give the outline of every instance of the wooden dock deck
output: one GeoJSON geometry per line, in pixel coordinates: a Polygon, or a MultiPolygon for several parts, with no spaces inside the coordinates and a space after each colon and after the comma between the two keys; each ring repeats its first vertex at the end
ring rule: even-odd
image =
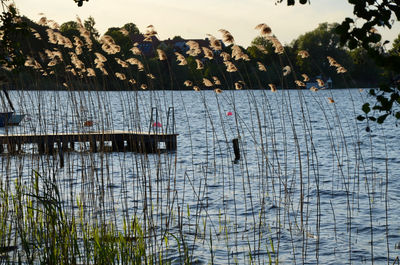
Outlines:
{"type": "Polygon", "coordinates": [[[19,152],[23,144],[37,144],[39,154],[54,153],[55,147],[59,150],[66,151],[74,150],[74,143],[89,143],[91,153],[106,150],[105,142],[111,142],[111,151],[120,152],[124,151],[146,153],[153,153],[163,151],[173,151],[177,149],[177,138],[178,134],[150,133],[143,132],[121,131],[103,131],[101,132],[89,132],[67,133],[37,134],[18,134],[0,135],[0,152],[3,153],[6,146],[8,153],[13,154],[19,152]]]}

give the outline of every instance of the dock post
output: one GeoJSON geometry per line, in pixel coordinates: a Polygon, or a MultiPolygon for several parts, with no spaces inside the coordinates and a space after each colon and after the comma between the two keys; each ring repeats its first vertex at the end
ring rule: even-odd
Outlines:
{"type": "Polygon", "coordinates": [[[103,136],[101,140],[100,138],[99,144],[99,148],[101,152],[104,152],[105,150],[105,143],[104,138],[103,136]]]}
{"type": "Polygon", "coordinates": [[[176,135],[172,135],[174,136],[169,136],[169,137],[164,140],[166,140],[165,142],[166,146],[166,150],[170,151],[174,151],[177,150],[177,139],[176,135]]]}
{"type": "Polygon", "coordinates": [[[61,147],[62,151],[67,151],[68,149],[68,141],[64,139],[61,143],[62,146],[61,147]]]}
{"type": "Polygon", "coordinates": [[[45,152],[49,154],[53,154],[54,152],[54,142],[47,142],[49,143],[45,144],[45,152]]]}
{"type": "Polygon", "coordinates": [[[69,142],[69,143],[71,151],[74,151],[75,149],[75,143],[76,142],[73,141],[69,142]]]}
{"type": "Polygon", "coordinates": [[[12,143],[8,143],[7,146],[8,153],[13,154],[17,153],[16,152],[16,144],[12,143]]]}
{"type": "Polygon", "coordinates": [[[57,143],[59,155],[60,164],[60,168],[63,168],[64,166],[64,160],[63,149],[63,145],[59,140],[57,143]]]}
{"type": "Polygon", "coordinates": [[[122,140],[113,140],[112,143],[112,151],[115,152],[120,152],[124,150],[124,141],[122,140]]]}
{"type": "Polygon", "coordinates": [[[40,142],[42,143],[37,143],[38,145],[38,150],[39,154],[44,154],[45,150],[45,146],[44,143],[40,142]]]}
{"type": "Polygon", "coordinates": [[[3,144],[0,144],[0,153],[3,153],[4,151],[4,149],[3,144]]]}
{"type": "Polygon", "coordinates": [[[96,151],[97,153],[97,144],[96,139],[91,139],[90,142],[90,151],[95,153],[96,151]]]}
{"type": "Polygon", "coordinates": [[[233,161],[238,162],[236,161],[240,160],[240,153],[239,142],[238,138],[236,138],[232,140],[235,157],[235,160],[233,161]]]}

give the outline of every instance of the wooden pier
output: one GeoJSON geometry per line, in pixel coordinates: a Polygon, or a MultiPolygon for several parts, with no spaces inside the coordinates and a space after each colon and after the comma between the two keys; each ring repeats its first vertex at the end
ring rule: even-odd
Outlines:
{"type": "Polygon", "coordinates": [[[124,152],[155,153],[165,151],[175,151],[177,148],[177,134],[149,133],[141,132],[119,131],[106,131],[102,132],[90,132],[68,133],[40,134],[22,134],[0,135],[0,153],[3,153],[6,147],[8,153],[12,154],[20,152],[23,144],[36,144],[38,149],[39,154],[52,154],[56,148],[61,151],[71,151],[75,150],[74,143],[89,143],[90,151],[93,152],[103,151],[124,152]],[[105,145],[106,142],[111,142],[111,148],[105,145]]]}

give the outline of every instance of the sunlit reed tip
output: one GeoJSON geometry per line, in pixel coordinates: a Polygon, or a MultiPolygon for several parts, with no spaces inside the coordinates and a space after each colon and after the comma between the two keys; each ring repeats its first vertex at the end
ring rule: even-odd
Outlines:
{"type": "Polygon", "coordinates": [[[272,32],[271,28],[267,25],[264,23],[260,23],[262,24],[258,24],[255,28],[256,30],[260,30],[260,34],[263,35],[270,35],[272,32]]]}
{"type": "Polygon", "coordinates": [[[224,65],[225,64],[227,68],[226,71],[229,72],[236,72],[237,70],[237,68],[232,62],[228,61],[224,61],[224,65]]]}
{"type": "Polygon", "coordinates": [[[209,59],[212,60],[213,58],[213,53],[211,49],[210,51],[210,49],[206,47],[202,47],[203,53],[204,53],[204,57],[209,59]]]}
{"type": "Polygon", "coordinates": [[[185,57],[181,54],[177,52],[175,52],[175,54],[177,57],[177,61],[179,62],[178,65],[187,65],[187,62],[185,57]]]}
{"type": "Polygon", "coordinates": [[[223,38],[223,42],[227,43],[228,44],[234,44],[234,38],[230,32],[224,29],[222,29],[218,30],[222,33],[223,38]]]}
{"type": "Polygon", "coordinates": [[[116,60],[118,64],[122,66],[124,68],[128,68],[129,67],[128,63],[119,58],[115,57],[114,59],[116,60]]]}
{"type": "Polygon", "coordinates": [[[213,84],[209,79],[205,78],[203,78],[203,84],[207,87],[212,87],[213,85],[213,84]]]}
{"type": "Polygon", "coordinates": [[[307,74],[302,74],[303,80],[305,82],[311,81],[310,80],[307,74]]]}
{"type": "Polygon", "coordinates": [[[204,69],[204,65],[202,61],[198,59],[195,59],[195,60],[197,64],[196,70],[197,69],[199,70],[204,69]]]}
{"type": "Polygon", "coordinates": [[[235,85],[235,89],[237,90],[241,90],[243,87],[243,85],[238,82],[236,82],[235,85]]]}
{"type": "Polygon", "coordinates": [[[153,74],[149,73],[145,75],[147,76],[147,77],[151,79],[155,79],[155,76],[153,74]]]}
{"type": "Polygon", "coordinates": [[[299,80],[295,80],[296,85],[300,87],[305,87],[306,86],[305,83],[299,80]]]}
{"type": "Polygon", "coordinates": [[[277,91],[276,86],[275,84],[268,84],[268,86],[269,86],[271,91],[274,92],[276,92],[277,91]]]}
{"type": "Polygon", "coordinates": [[[265,65],[260,62],[257,62],[258,68],[260,71],[267,71],[266,67],[265,66],[265,65]]]}
{"type": "Polygon", "coordinates": [[[215,85],[221,85],[221,83],[219,79],[217,78],[219,77],[214,76],[212,77],[215,85]]]}
{"type": "Polygon", "coordinates": [[[229,54],[226,52],[222,52],[221,51],[220,56],[223,57],[223,61],[229,61],[231,58],[230,54],[229,54]]]}
{"type": "Polygon", "coordinates": [[[164,51],[160,49],[157,49],[158,56],[160,61],[166,60],[167,58],[167,57],[164,51]]]}
{"type": "Polygon", "coordinates": [[[324,81],[320,79],[316,79],[317,82],[319,87],[324,87],[325,85],[324,81]]]}
{"type": "Polygon", "coordinates": [[[291,67],[289,66],[285,66],[284,68],[283,66],[282,72],[283,70],[283,75],[286,76],[290,74],[291,72],[291,67]]]}
{"type": "Polygon", "coordinates": [[[184,83],[184,85],[188,87],[193,85],[193,82],[189,80],[186,80],[184,83]]]}
{"type": "Polygon", "coordinates": [[[209,38],[209,44],[210,48],[214,50],[215,51],[217,51],[222,50],[222,46],[221,42],[212,35],[211,34],[207,34],[207,35],[209,38]]]}
{"type": "Polygon", "coordinates": [[[125,74],[117,72],[116,71],[115,75],[118,79],[122,80],[126,80],[126,78],[125,74]]]}
{"type": "Polygon", "coordinates": [[[298,52],[298,54],[300,57],[304,59],[304,58],[308,58],[309,57],[309,53],[307,51],[303,50],[302,50],[298,52]]]}

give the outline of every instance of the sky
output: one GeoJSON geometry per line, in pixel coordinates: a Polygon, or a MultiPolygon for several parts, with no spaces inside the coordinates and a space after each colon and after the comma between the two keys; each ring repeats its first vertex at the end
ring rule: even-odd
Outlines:
{"type": "MultiPolygon", "coordinates": [[[[95,19],[97,29],[102,34],[110,27],[119,27],[131,22],[137,25],[140,31],[144,32],[148,25],[153,25],[157,31],[160,39],[165,39],[180,36],[186,39],[204,39],[208,33],[220,38],[219,29],[225,29],[231,32],[237,44],[247,47],[258,34],[254,27],[261,23],[265,23],[271,27],[274,33],[283,44],[288,44],[299,36],[316,28],[320,22],[340,22],[346,17],[353,17],[351,5],[345,0],[311,0],[311,4],[301,5],[296,1],[296,6],[287,6],[285,1],[280,4],[275,4],[276,0],[142,0],[91,0],[84,2],[81,8],[72,0],[13,0],[22,15],[26,16],[36,22],[43,16],[38,13],[43,13],[48,19],[52,19],[60,24],[73,20],[78,16],[83,20],[91,16],[95,19]]],[[[398,22],[393,29],[381,32],[384,39],[393,40],[400,32],[400,26],[398,22]]]]}

